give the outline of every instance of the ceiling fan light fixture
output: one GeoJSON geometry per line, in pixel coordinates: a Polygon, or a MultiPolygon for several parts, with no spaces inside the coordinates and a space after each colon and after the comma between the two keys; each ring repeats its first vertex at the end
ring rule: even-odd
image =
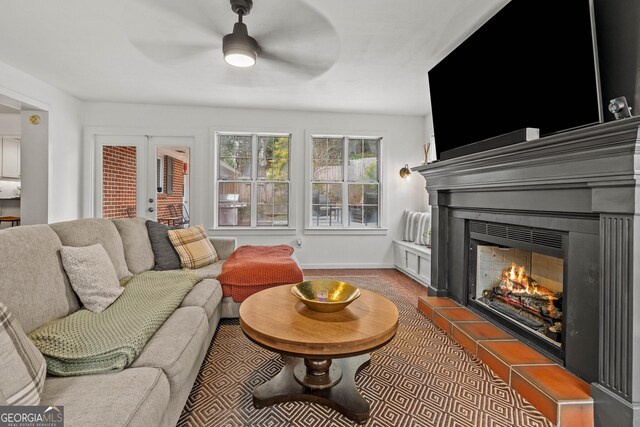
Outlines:
{"type": "Polygon", "coordinates": [[[242,68],[247,68],[255,65],[256,59],[255,52],[252,56],[250,52],[244,51],[240,51],[236,52],[234,51],[230,51],[225,54],[224,59],[227,64],[237,67],[242,68]]]}
{"type": "Polygon", "coordinates": [[[241,22],[237,22],[234,26],[233,32],[224,36],[223,41],[223,53],[225,62],[232,66],[245,68],[255,65],[257,57],[259,51],[259,47],[255,39],[248,35],[247,26],[241,22]]]}

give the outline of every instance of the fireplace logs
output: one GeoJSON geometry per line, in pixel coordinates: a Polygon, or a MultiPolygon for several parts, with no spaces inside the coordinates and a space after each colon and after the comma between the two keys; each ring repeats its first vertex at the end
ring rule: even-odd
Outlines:
{"type": "Polygon", "coordinates": [[[494,310],[527,326],[559,343],[562,327],[562,292],[554,292],[540,285],[532,278],[526,274],[524,267],[518,267],[514,264],[509,268],[504,269],[496,285],[482,291],[482,296],[479,300],[494,310]]]}

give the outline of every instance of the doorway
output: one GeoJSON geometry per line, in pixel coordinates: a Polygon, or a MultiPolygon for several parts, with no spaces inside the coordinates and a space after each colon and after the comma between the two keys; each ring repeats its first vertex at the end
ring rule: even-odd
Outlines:
{"type": "Polygon", "coordinates": [[[156,147],[156,169],[155,173],[156,177],[156,192],[157,208],[156,217],[157,221],[170,225],[188,226],[190,218],[189,215],[189,185],[188,185],[190,161],[190,151],[189,147],[160,146],[162,147],[156,147]]]}
{"type": "Polygon", "coordinates": [[[21,193],[22,189],[20,161],[21,133],[21,106],[17,101],[0,99],[0,228],[6,228],[19,225],[21,220],[21,193]]]}
{"type": "Polygon", "coordinates": [[[95,135],[95,197],[94,216],[112,219],[141,217],[160,222],[173,226],[187,226],[189,222],[189,204],[190,200],[188,180],[191,163],[190,157],[194,139],[189,137],[106,135],[95,135]]]}

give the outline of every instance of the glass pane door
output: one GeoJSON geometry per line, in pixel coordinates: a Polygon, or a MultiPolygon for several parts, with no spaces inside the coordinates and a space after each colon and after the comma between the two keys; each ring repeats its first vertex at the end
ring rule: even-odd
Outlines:
{"type": "Polygon", "coordinates": [[[151,136],[150,138],[149,151],[148,192],[155,201],[154,207],[157,221],[171,226],[190,227],[190,207],[191,201],[189,191],[189,181],[191,166],[191,155],[192,138],[151,136]]]}
{"type": "Polygon", "coordinates": [[[143,161],[141,150],[143,146],[144,137],[121,136],[107,136],[97,135],[96,140],[96,197],[95,216],[111,219],[120,218],[132,218],[145,215],[144,196],[140,193],[143,161]]]}

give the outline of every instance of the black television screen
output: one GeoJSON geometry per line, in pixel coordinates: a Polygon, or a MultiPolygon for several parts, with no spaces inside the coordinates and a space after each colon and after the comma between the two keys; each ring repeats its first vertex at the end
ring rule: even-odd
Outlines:
{"type": "MultiPolygon", "coordinates": [[[[602,121],[599,81],[591,0],[512,0],[428,72],[437,157],[442,160],[442,152],[526,128],[539,128],[541,136],[602,121]]],[[[474,145],[476,151],[483,150],[481,143],[474,145]]],[[[443,158],[456,157],[450,153],[443,158]]]]}

